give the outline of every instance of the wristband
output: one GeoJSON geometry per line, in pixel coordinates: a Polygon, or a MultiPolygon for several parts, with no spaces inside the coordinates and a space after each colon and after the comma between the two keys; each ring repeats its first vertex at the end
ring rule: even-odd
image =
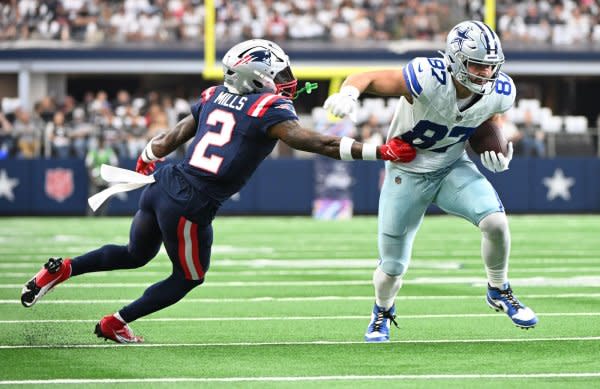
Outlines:
{"type": "Polygon", "coordinates": [[[362,148],[362,159],[365,160],[377,160],[377,146],[373,144],[367,144],[363,143],[362,148]]]}
{"type": "Polygon", "coordinates": [[[340,143],[339,147],[340,157],[341,160],[349,161],[354,159],[352,156],[351,152],[352,146],[355,141],[354,139],[347,137],[342,137],[340,143]]]}
{"type": "Polygon", "coordinates": [[[146,146],[141,155],[142,160],[146,163],[150,163],[151,162],[160,159],[153,153],[152,148],[152,139],[146,146]]]}

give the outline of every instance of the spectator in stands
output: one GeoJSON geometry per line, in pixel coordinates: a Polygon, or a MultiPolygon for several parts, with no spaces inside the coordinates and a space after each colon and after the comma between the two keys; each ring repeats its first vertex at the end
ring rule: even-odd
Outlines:
{"type": "Polygon", "coordinates": [[[526,36],[526,27],[525,23],[523,19],[518,13],[517,9],[513,4],[507,10],[505,14],[501,15],[498,22],[498,28],[501,33],[501,38],[504,40],[512,40],[517,41],[521,39],[526,36]]]}
{"type": "Polygon", "coordinates": [[[65,123],[65,118],[63,112],[57,111],[54,115],[53,121],[46,125],[45,134],[45,145],[44,149],[46,158],[55,157],[53,158],[65,159],[70,157],[71,147],[71,136],[72,130],[71,126],[65,123]]]}
{"type": "Polygon", "coordinates": [[[93,126],[86,120],[84,108],[77,108],[73,111],[72,118],[73,116],[72,124],[73,128],[71,133],[74,156],[79,159],[85,159],[88,151],[88,141],[93,132],[93,126]]]}
{"type": "Polygon", "coordinates": [[[379,121],[379,117],[375,114],[371,114],[368,119],[365,123],[361,125],[360,129],[360,133],[357,139],[364,143],[379,145],[384,144],[383,129],[379,121]]]}
{"type": "MultiPolygon", "coordinates": [[[[88,171],[89,183],[89,192],[90,196],[108,187],[108,184],[100,177],[100,168],[102,164],[106,164],[114,166],[118,166],[118,159],[114,150],[109,146],[107,144],[104,137],[97,137],[97,147],[90,149],[86,157],[85,162],[88,171]]],[[[105,215],[108,207],[108,203],[104,203],[96,212],[97,216],[105,215]]],[[[92,215],[94,214],[88,207],[88,215],[92,215]]]]}
{"type": "Polygon", "coordinates": [[[13,127],[12,125],[2,112],[0,112],[0,160],[6,159],[12,156],[15,145],[14,142],[13,131],[13,127]]]}
{"type": "Polygon", "coordinates": [[[522,134],[521,143],[523,147],[523,153],[525,156],[529,156],[546,157],[545,134],[540,127],[540,126],[535,123],[533,115],[531,111],[528,110],[524,112],[523,122],[520,130],[522,134]]]}
{"type": "Polygon", "coordinates": [[[42,138],[41,125],[33,120],[30,113],[24,109],[18,108],[15,112],[15,121],[13,125],[15,135],[17,139],[18,153],[18,157],[29,159],[39,157],[41,154],[41,140],[42,138]]]}

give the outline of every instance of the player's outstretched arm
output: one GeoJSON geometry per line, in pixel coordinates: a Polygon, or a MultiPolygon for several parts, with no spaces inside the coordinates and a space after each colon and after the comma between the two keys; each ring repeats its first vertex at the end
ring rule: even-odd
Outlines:
{"type": "Polygon", "coordinates": [[[280,139],[294,149],[315,153],[330,157],[335,159],[348,160],[360,159],[367,160],[374,160],[379,159],[397,162],[409,162],[413,160],[416,155],[415,149],[409,144],[400,139],[396,138],[381,146],[360,143],[349,137],[340,137],[324,135],[301,127],[298,121],[288,120],[277,124],[269,128],[268,133],[271,137],[280,139]]]}
{"type": "Polygon", "coordinates": [[[358,97],[365,92],[378,95],[387,96],[405,96],[412,104],[412,97],[403,76],[402,69],[397,70],[387,70],[364,72],[351,75],[345,80],[339,92],[335,93],[328,97],[324,104],[324,108],[330,111],[334,116],[339,117],[347,116],[356,122],[356,114],[358,107],[358,97]]]}
{"type": "Polygon", "coordinates": [[[136,166],[136,172],[148,175],[152,173],[155,169],[155,162],[166,156],[193,137],[196,131],[197,127],[194,117],[190,114],[177,123],[173,129],[165,133],[161,133],[149,141],[139,157],[136,166]]]}

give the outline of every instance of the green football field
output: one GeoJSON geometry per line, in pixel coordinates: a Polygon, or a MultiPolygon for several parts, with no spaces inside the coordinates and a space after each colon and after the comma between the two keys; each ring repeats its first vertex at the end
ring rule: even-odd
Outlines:
{"type": "Polygon", "coordinates": [[[377,222],[375,217],[356,217],[350,221],[325,222],[303,217],[219,217],[214,222],[215,235],[211,268],[204,283],[176,305],[131,324],[132,329],[147,340],[142,345],[119,345],[99,339],[92,333],[96,322],[141,295],[147,286],[168,276],[172,265],[163,251],[144,268],[82,275],[67,281],[29,310],[20,305],[20,289],[49,256],[74,256],[108,243],[126,244],[130,218],[0,218],[0,384],[14,386],[40,384],[71,384],[76,387],[106,385],[124,387],[335,387],[457,387],[600,387],[600,216],[510,216],[512,243],[510,277],[515,294],[539,315],[538,327],[526,331],[515,327],[505,315],[489,309],[484,301],[486,280],[480,253],[480,230],[456,217],[427,217],[416,239],[412,263],[397,301],[399,329],[393,328],[391,343],[367,344],[362,341],[373,304],[371,278],[377,256],[377,222]]]}

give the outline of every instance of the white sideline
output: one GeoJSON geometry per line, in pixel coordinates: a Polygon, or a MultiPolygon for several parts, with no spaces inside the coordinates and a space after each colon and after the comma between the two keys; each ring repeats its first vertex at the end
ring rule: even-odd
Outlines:
{"type": "MultiPolygon", "coordinates": [[[[185,298],[178,302],[178,304],[189,303],[215,303],[219,304],[226,303],[252,303],[275,302],[330,301],[373,301],[373,296],[316,296],[294,297],[284,297],[264,296],[262,297],[236,298],[185,298]]],[[[483,300],[484,296],[479,295],[426,295],[420,296],[402,295],[397,297],[396,300],[413,301],[444,300],[483,300]]],[[[57,300],[49,299],[45,299],[38,304],[113,304],[130,303],[132,299],[63,299],[57,300]]],[[[600,293],[562,293],[560,294],[526,294],[527,299],[559,299],[582,298],[600,298],[600,293]]],[[[0,300],[0,304],[21,304],[20,300],[15,299],[13,300],[0,300]]]]}
{"type": "MultiPolygon", "coordinates": [[[[166,343],[158,344],[146,343],[126,344],[106,343],[62,345],[0,345],[0,349],[88,349],[123,347],[159,348],[168,347],[238,347],[261,346],[284,346],[323,345],[327,346],[334,345],[363,345],[367,347],[374,347],[369,343],[362,341],[326,341],[282,342],[243,342],[221,343],[166,343]]],[[[386,343],[390,344],[445,344],[468,343],[510,343],[514,342],[518,343],[543,342],[600,341],[600,337],[549,337],[545,338],[508,338],[486,339],[441,339],[427,340],[423,339],[409,340],[393,340],[386,343]]]]}
{"type": "Polygon", "coordinates": [[[247,377],[235,377],[167,378],[115,378],[93,379],[60,379],[38,380],[6,380],[0,381],[0,385],[34,385],[39,384],[44,385],[73,384],[77,385],[84,384],[107,384],[130,383],[193,383],[216,382],[295,382],[318,381],[356,381],[373,380],[377,381],[394,380],[430,380],[469,379],[529,379],[552,378],[589,378],[600,377],[600,372],[572,372],[570,373],[532,373],[500,374],[416,374],[394,375],[351,375],[329,376],[313,376],[247,377]]]}
{"type": "MultiPolygon", "coordinates": [[[[143,318],[138,321],[143,322],[208,322],[215,321],[219,322],[228,321],[297,321],[307,320],[311,321],[324,320],[366,320],[370,317],[367,315],[347,315],[343,316],[337,315],[335,316],[300,316],[252,317],[203,317],[181,318],[143,318]]],[[[398,315],[396,318],[400,320],[416,319],[467,318],[497,318],[504,317],[496,313],[474,314],[432,314],[410,315],[398,315]]],[[[99,319],[26,319],[24,320],[0,320],[0,324],[16,324],[55,323],[95,323],[99,319]]],[[[551,313],[537,313],[538,316],[545,317],[575,317],[600,316],[600,312],[553,312],[551,313]]]]}

